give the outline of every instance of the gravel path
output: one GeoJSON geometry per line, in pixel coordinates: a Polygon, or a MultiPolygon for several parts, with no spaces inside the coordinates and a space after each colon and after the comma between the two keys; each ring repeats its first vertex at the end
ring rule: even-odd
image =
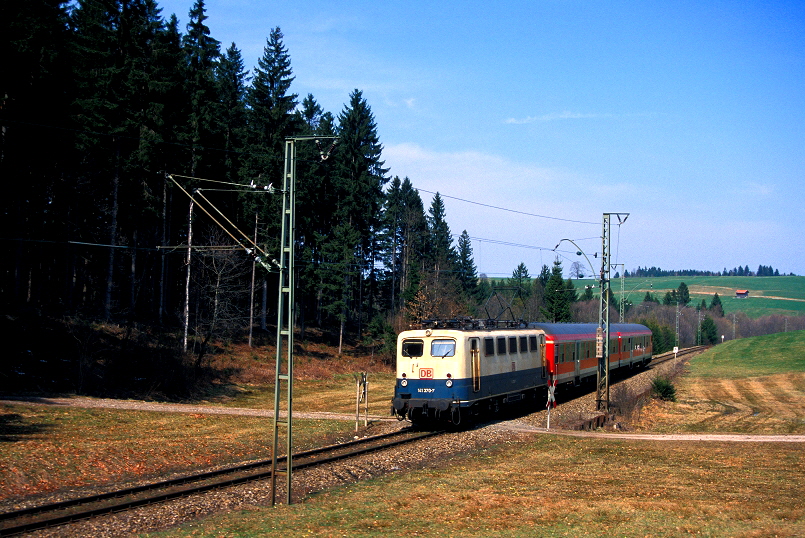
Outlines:
{"type": "MultiPolygon", "coordinates": [[[[0,399],[0,404],[14,404],[25,403],[37,405],[67,406],[85,408],[97,408],[144,411],[223,415],[232,415],[266,417],[273,417],[273,410],[248,408],[209,406],[190,404],[161,403],[133,400],[121,400],[97,398],[90,398],[77,396],[66,398],[24,397],[0,399]]],[[[355,415],[326,412],[300,412],[295,410],[293,414],[294,418],[322,419],[354,421],[355,415]]],[[[377,416],[369,415],[369,421],[397,421],[391,416],[377,416]]]]}

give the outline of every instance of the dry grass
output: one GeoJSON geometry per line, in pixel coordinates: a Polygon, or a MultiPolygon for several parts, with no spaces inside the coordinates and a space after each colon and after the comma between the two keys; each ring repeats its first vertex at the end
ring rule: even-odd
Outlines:
{"type": "Polygon", "coordinates": [[[255,536],[272,535],[305,536],[408,536],[675,536],[695,533],[711,536],[801,536],[805,531],[805,504],[801,492],[805,486],[805,460],[801,456],[801,446],[781,444],[664,443],[587,440],[542,436],[525,441],[491,448],[475,454],[458,457],[431,468],[342,487],[308,499],[304,504],[272,509],[260,508],[216,517],[164,534],[172,536],[255,536]]]}
{"type": "Polygon", "coordinates": [[[675,380],[677,391],[677,403],[654,401],[642,410],[640,421],[633,424],[637,429],[659,432],[721,432],[769,434],[805,433],[805,372],[734,379],[723,379],[688,376],[675,380]]]}
{"type": "MultiPolygon", "coordinates": [[[[357,392],[355,374],[338,374],[322,380],[294,380],[294,412],[332,412],[348,414],[355,414],[356,396],[357,392]]],[[[390,416],[391,402],[395,380],[395,373],[369,373],[367,377],[368,383],[369,415],[390,416]]],[[[266,409],[273,409],[274,401],[274,387],[269,385],[241,387],[237,394],[227,397],[222,403],[228,407],[242,407],[266,409]]],[[[361,403],[361,412],[364,412],[365,404],[361,403]]],[[[284,399],[280,408],[285,410],[284,399]]]]}
{"type": "MultiPolygon", "coordinates": [[[[21,404],[0,406],[0,501],[18,496],[42,493],[94,484],[121,484],[130,479],[159,478],[172,471],[187,472],[209,466],[270,457],[272,423],[270,418],[96,409],[65,408],[21,404]]],[[[294,435],[295,447],[301,450],[318,446],[328,441],[353,435],[355,423],[332,421],[298,420],[294,435]]]]}
{"type": "MultiPolygon", "coordinates": [[[[294,348],[294,378],[300,380],[327,380],[339,375],[350,375],[357,372],[386,373],[395,372],[390,358],[375,354],[373,348],[349,343],[344,344],[341,355],[337,355],[337,347],[328,342],[326,334],[314,329],[307,329],[305,340],[301,340],[297,330],[294,348]]],[[[217,354],[210,359],[210,366],[217,371],[227,372],[231,383],[250,386],[268,385],[273,383],[275,372],[276,346],[269,344],[262,344],[251,347],[242,342],[221,346],[217,354]]]]}

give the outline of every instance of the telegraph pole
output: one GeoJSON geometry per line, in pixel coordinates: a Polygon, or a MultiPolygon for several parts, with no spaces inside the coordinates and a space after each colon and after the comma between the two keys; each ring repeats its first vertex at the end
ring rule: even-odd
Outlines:
{"type": "Polygon", "coordinates": [[[610,286],[610,252],[611,218],[613,214],[618,220],[619,225],[624,224],[630,213],[604,213],[602,231],[602,262],[599,282],[601,292],[599,314],[599,324],[596,337],[596,349],[598,361],[597,390],[596,402],[598,411],[602,409],[609,412],[609,346],[610,334],[609,311],[611,291],[610,286]]]}
{"type": "Polygon", "coordinates": [[[286,138],[283,180],[283,191],[281,237],[279,271],[279,288],[277,314],[275,386],[271,480],[271,504],[274,505],[276,500],[276,476],[284,473],[286,480],[286,504],[291,505],[292,483],[292,405],[293,383],[293,347],[295,311],[296,306],[294,301],[295,275],[294,267],[296,160],[296,142],[309,141],[332,140],[332,144],[326,152],[320,149],[321,159],[326,161],[338,137],[303,136],[286,138]],[[285,427],[285,447],[286,465],[284,469],[277,469],[279,441],[279,429],[285,427]],[[285,398],[285,417],[281,416],[281,403],[283,394],[285,398]]]}

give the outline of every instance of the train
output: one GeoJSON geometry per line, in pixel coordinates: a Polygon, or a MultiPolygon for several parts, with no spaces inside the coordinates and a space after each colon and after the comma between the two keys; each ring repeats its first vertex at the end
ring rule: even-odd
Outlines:
{"type": "MultiPolygon", "coordinates": [[[[414,423],[445,422],[455,425],[471,422],[481,414],[499,411],[510,404],[529,400],[534,401],[546,394],[549,385],[577,384],[596,379],[598,373],[597,340],[598,325],[590,323],[545,323],[503,322],[492,320],[424,321],[419,328],[400,332],[397,341],[397,373],[391,412],[400,420],[407,419],[414,423]]],[[[641,324],[621,323],[610,325],[609,357],[610,371],[646,366],[652,359],[652,332],[641,324]]]]}

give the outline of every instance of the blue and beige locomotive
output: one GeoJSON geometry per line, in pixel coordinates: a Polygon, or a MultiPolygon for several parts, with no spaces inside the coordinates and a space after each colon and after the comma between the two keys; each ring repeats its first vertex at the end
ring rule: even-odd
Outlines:
{"type": "MultiPolygon", "coordinates": [[[[417,422],[432,420],[451,422],[456,424],[487,411],[497,411],[507,404],[529,400],[533,401],[544,394],[549,382],[578,384],[597,375],[596,338],[597,325],[586,323],[527,323],[486,320],[424,322],[421,328],[402,332],[397,340],[397,377],[392,405],[395,416],[417,422]]],[[[609,359],[611,370],[648,364],[652,357],[651,330],[640,324],[614,324],[610,326],[609,359]]]]}

